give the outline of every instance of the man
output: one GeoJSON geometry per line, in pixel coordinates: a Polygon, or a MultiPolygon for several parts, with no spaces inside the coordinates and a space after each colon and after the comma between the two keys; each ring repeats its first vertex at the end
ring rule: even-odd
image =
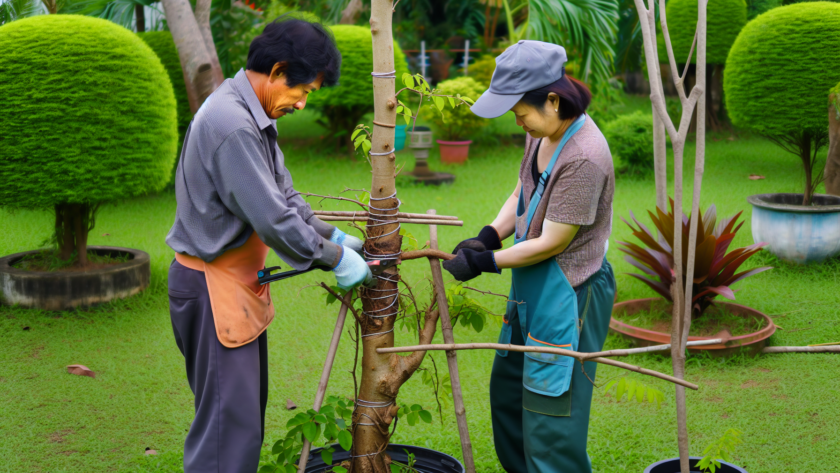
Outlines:
{"type": "Polygon", "coordinates": [[[319,220],[295,190],[282,153],[276,143],[277,129],[274,120],[304,108],[308,94],[338,82],[341,58],[331,35],[319,24],[283,16],[271,24],[251,43],[246,68],[224,83],[203,103],[187,131],[175,180],[177,206],[175,222],[165,241],[177,253],[169,271],[170,314],[176,342],[185,358],[188,381],[195,396],[195,418],[185,442],[184,472],[256,472],[263,440],[268,384],[266,328],[275,315],[267,286],[258,286],[257,271],[263,267],[270,247],[290,266],[299,271],[314,266],[333,271],[339,286],[348,289],[373,279],[366,262],[357,254],[363,242],[319,220]]]}

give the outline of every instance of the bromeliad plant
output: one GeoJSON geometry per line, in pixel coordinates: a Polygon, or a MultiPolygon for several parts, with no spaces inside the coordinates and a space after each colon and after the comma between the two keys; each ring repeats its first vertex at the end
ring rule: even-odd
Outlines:
{"type": "MultiPolygon", "coordinates": [[[[759,243],[727,252],[743,222],[738,223],[741,212],[729,218],[724,218],[717,222],[716,208],[712,204],[705,213],[698,212],[699,221],[697,225],[696,254],[693,278],[692,319],[701,316],[718,295],[734,301],[734,292],[731,287],[734,283],[772,268],[762,267],[735,273],[748,258],[761,251],[765,243],[759,243]]],[[[671,287],[675,280],[673,245],[674,241],[674,203],[671,199],[671,211],[667,214],[657,207],[656,213],[648,212],[658,232],[657,237],[630,212],[634,225],[621,218],[633,230],[633,234],[644,246],[619,241],[620,250],[628,255],[625,259],[645,274],[629,274],[642,281],[668,301],[673,302],[671,287]]],[[[682,242],[688,242],[691,217],[682,214],[682,242]]],[[[681,254],[683,268],[687,267],[688,245],[684,245],[681,254]]],[[[684,276],[683,287],[687,284],[684,276]]]]}

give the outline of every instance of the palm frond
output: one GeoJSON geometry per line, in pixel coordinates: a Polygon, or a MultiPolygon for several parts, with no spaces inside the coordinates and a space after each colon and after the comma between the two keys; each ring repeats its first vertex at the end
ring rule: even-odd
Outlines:
{"type": "Polygon", "coordinates": [[[0,25],[19,19],[47,13],[46,9],[40,0],[0,0],[0,25]]]}
{"type": "Polygon", "coordinates": [[[618,6],[616,2],[608,0],[529,0],[528,39],[557,43],[565,47],[569,53],[570,59],[579,61],[580,78],[585,81],[596,82],[607,81],[612,75],[613,69],[614,48],[618,17],[618,6]]]}

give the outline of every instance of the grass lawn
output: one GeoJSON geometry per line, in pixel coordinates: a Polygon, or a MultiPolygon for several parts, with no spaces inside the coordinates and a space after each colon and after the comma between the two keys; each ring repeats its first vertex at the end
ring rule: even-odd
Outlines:
{"type": "MultiPolygon", "coordinates": [[[[182,444],[193,415],[192,398],[169,322],[165,275],[173,254],[163,241],[174,216],[175,194],[168,192],[102,207],[89,243],[141,248],[152,257],[152,285],[147,291],[133,298],[75,312],[45,312],[0,306],[0,331],[6,334],[0,351],[0,445],[0,472],[45,472],[180,471],[182,444]],[[83,363],[97,373],[96,379],[67,375],[65,365],[83,363]],[[146,446],[159,451],[158,456],[144,456],[146,446]]],[[[736,452],[737,463],[751,472],[828,472],[840,449],[840,359],[837,355],[789,354],[719,360],[696,356],[689,359],[687,377],[702,388],[688,394],[691,451],[695,456],[728,428],[742,429],[745,443],[736,452]]],[[[284,409],[288,398],[303,407],[311,406],[338,306],[324,306],[324,295],[318,288],[303,288],[320,280],[333,281],[332,275],[318,272],[272,285],[278,317],[268,330],[271,386],[267,416],[267,444],[280,437],[291,412],[284,409]]],[[[772,315],[781,327],[770,341],[776,346],[840,341],[840,260],[812,267],[792,267],[760,254],[751,264],[772,264],[778,268],[738,283],[737,301],[772,315]]],[[[466,226],[440,229],[441,247],[450,248],[491,221],[515,185],[521,148],[493,144],[474,147],[465,166],[441,166],[433,150],[432,167],[457,174],[454,185],[441,187],[402,186],[399,190],[405,212],[423,212],[430,208],[463,218],[466,226]]],[[[595,390],[588,450],[596,472],[639,472],[652,462],[677,455],[673,386],[634,374],[629,377],[655,386],[667,394],[663,407],[616,400],[595,390]]],[[[744,210],[745,225],[734,244],[751,244],[749,194],[799,191],[802,173],[797,160],[762,139],[725,135],[708,137],[703,206],[715,203],[721,216],[744,210]],[[750,173],[765,175],[764,180],[748,180],[750,173]]],[[[370,186],[370,168],[362,161],[326,155],[313,145],[282,145],[298,190],[334,194],[346,187],[370,186]]],[[[499,472],[493,448],[487,386],[494,353],[476,350],[458,354],[468,416],[479,472],[499,472]]],[[[617,270],[620,300],[653,296],[652,291],[623,273],[631,270],[614,243],[631,235],[619,218],[633,211],[640,217],[654,205],[653,179],[618,178],[614,207],[614,230],[608,257],[617,270]]],[[[51,218],[48,212],[0,210],[0,255],[34,249],[50,232],[51,218]]],[[[454,415],[446,410],[442,427],[436,415],[433,424],[401,425],[393,441],[425,446],[461,456],[454,415]]],[[[345,336],[330,384],[330,394],[352,395],[352,345],[345,336]]],[[[416,376],[403,387],[398,402],[434,406],[434,398],[416,376]]],[[[281,121],[281,137],[317,134],[306,113],[281,121]]],[[[470,285],[503,294],[508,290],[509,272],[501,276],[484,275],[470,285]]],[[[414,260],[403,265],[403,275],[418,288],[429,275],[427,263],[414,260]]],[[[656,355],[637,355],[626,361],[665,372],[670,371],[670,360],[656,355]]],[[[458,342],[497,340],[496,324],[479,333],[456,328],[458,342]]],[[[599,385],[624,374],[620,370],[601,366],[596,380],[599,385]]],[[[500,298],[475,295],[498,313],[504,309],[500,298]]],[[[428,237],[424,228],[412,225],[408,229],[423,242],[428,237]]],[[[410,170],[414,163],[405,150],[397,158],[410,170]]],[[[626,343],[610,335],[607,348],[627,347],[626,343]]],[[[399,333],[398,344],[412,344],[409,333],[399,333]]],[[[433,355],[439,368],[447,366],[443,353],[433,355]]],[[[686,178],[691,178],[692,158],[685,164],[686,178]]],[[[344,209],[342,205],[327,203],[323,208],[344,209]]],[[[509,131],[510,123],[493,125],[509,131]]],[[[693,158],[693,144],[685,154],[693,158]]]]}

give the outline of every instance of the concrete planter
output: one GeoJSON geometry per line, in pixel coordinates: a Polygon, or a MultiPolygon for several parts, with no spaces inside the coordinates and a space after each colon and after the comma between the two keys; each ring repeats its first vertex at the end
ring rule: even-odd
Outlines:
{"type": "Polygon", "coordinates": [[[799,264],[818,263],[840,254],[840,197],[825,195],[815,195],[813,199],[814,206],[801,206],[802,194],[776,193],[778,194],[761,194],[748,197],[748,202],[753,205],[752,222],[752,233],[755,242],[768,242],[767,250],[783,260],[799,264]]]}
{"type": "Polygon", "coordinates": [[[102,268],[85,271],[63,271],[45,272],[22,270],[11,266],[23,257],[38,251],[32,251],[14,254],[0,258],[0,298],[3,304],[48,310],[66,310],[81,306],[86,306],[132,296],[149,286],[150,274],[150,259],[147,253],[139,250],[126,248],[93,246],[87,249],[100,254],[129,254],[130,258],[127,262],[102,268]]]}

